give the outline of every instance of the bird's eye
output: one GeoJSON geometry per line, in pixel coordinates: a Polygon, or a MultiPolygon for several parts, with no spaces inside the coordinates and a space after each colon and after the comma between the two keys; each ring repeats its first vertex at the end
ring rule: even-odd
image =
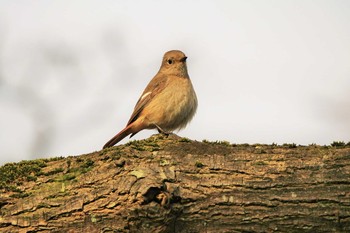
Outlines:
{"type": "Polygon", "coordinates": [[[167,60],[168,65],[169,64],[172,64],[174,62],[172,61],[174,60],[171,59],[167,60]]]}

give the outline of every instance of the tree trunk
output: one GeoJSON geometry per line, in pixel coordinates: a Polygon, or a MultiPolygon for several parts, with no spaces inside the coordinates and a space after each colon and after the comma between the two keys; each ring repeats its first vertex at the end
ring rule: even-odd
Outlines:
{"type": "Polygon", "coordinates": [[[237,145],[224,142],[198,142],[172,135],[167,138],[160,136],[154,136],[146,140],[137,141],[85,155],[31,161],[9,164],[0,167],[1,182],[0,191],[0,232],[177,232],[350,232],[350,149],[347,145],[340,148],[328,146],[263,145],[237,145]]]}

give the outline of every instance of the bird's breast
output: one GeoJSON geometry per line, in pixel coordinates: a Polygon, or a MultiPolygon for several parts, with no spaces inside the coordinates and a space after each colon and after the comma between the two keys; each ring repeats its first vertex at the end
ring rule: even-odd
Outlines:
{"type": "Polygon", "coordinates": [[[169,80],[169,81],[164,89],[156,96],[154,98],[145,110],[147,111],[147,117],[150,122],[156,124],[165,130],[170,131],[178,129],[184,128],[187,124],[193,117],[196,111],[197,107],[197,98],[190,79],[186,78],[181,78],[175,77],[169,80]]]}

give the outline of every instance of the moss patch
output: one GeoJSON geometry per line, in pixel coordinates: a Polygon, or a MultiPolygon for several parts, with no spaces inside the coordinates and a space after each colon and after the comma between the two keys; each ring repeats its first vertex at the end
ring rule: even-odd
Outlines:
{"type": "Polygon", "coordinates": [[[45,160],[37,159],[39,160],[23,161],[16,163],[9,163],[4,165],[0,167],[0,190],[11,191],[16,191],[16,186],[28,181],[35,181],[39,175],[42,175],[42,168],[47,166],[45,160]]]}

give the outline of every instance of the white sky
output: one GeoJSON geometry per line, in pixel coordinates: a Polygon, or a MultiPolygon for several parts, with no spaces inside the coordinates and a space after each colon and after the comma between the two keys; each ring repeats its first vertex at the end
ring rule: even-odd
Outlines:
{"type": "MultiPolygon", "coordinates": [[[[199,100],[199,108],[191,124],[177,134],[197,140],[225,140],[235,143],[267,143],[328,144],[334,141],[350,142],[350,0],[319,0],[213,1],[142,1],[74,1],[68,0],[54,1],[38,0],[34,1],[2,0],[0,4],[0,108],[0,163],[32,158],[82,154],[101,149],[102,145],[125,126],[136,102],[146,85],[158,70],[164,52],[173,49],[181,49],[188,57],[188,69],[199,100]]],[[[135,139],[147,138],[156,131],[145,131],[136,135],[135,139]]]]}

